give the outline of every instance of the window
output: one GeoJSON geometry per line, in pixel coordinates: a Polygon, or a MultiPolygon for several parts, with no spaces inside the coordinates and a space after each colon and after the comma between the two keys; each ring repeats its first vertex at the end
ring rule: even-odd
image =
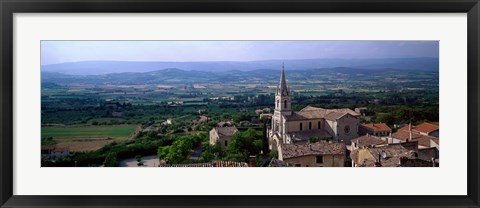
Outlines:
{"type": "Polygon", "coordinates": [[[303,126],[301,122],[299,125],[300,131],[302,131],[303,130],[303,126]]]}
{"type": "Polygon", "coordinates": [[[287,100],[284,100],[284,108],[287,108],[287,100]]]}
{"type": "Polygon", "coordinates": [[[347,124],[344,128],[344,132],[348,134],[350,132],[350,128],[347,124]]]}
{"type": "Polygon", "coordinates": [[[226,139],[224,142],[225,147],[226,146],[228,146],[228,141],[226,139]]]}
{"type": "Polygon", "coordinates": [[[318,129],[321,129],[321,123],[322,122],[318,121],[318,129]]]}
{"type": "Polygon", "coordinates": [[[313,123],[309,122],[309,130],[313,129],[312,128],[312,124],[313,123]]]}
{"type": "Polygon", "coordinates": [[[281,107],[279,105],[279,100],[277,100],[277,106],[276,104],[277,108],[281,107]]]}
{"type": "Polygon", "coordinates": [[[316,163],[323,163],[323,156],[316,156],[316,163]]]}

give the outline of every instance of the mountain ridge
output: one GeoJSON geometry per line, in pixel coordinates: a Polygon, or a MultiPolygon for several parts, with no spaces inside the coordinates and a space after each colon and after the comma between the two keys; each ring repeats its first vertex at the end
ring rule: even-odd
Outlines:
{"type": "Polygon", "coordinates": [[[223,61],[213,62],[209,61],[201,62],[172,62],[150,61],[87,61],[73,62],[45,65],[41,66],[41,72],[56,72],[71,75],[100,75],[129,72],[134,72],[138,73],[156,71],[164,69],[181,69],[187,71],[218,72],[245,71],[251,71],[261,69],[280,69],[283,61],[287,70],[304,70],[341,67],[381,70],[391,68],[401,70],[438,71],[439,66],[439,62],[438,58],[421,57],[423,58],[400,58],[378,59],[307,59],[285,60],[284,61],[276,60],[242,61],[223,61]]]}

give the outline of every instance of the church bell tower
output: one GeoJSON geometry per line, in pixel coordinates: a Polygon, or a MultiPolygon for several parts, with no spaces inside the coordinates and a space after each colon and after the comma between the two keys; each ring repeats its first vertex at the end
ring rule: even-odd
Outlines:
{"type": "Polygon", "coordinates": [[[289,90],[286,82],[284,68],[284,64],[282,64],[282,69],[280,81],[280,85],[278,86],[277,87],[275,98],[275,114],[277,111],[282,115],[290,115],[292,114],[291,107],[291,99],[289,90]]]}
{"type": "MultiPolygon", "coordinates": [[[[282,144],[286,143],[286,139],[285,135],[288,131],[285,117],[292,115],[291,104],[291,97],[290,92],[287,86],[284,69],[284,64],[282,64],[282,69],[280,81],[280,84],[277,86],[275,96],[275,108],[274,113],[272,117],[272,137],[277,138],[279,143],[282,144]]],[[[274,142],[271,148],[278,149],[276,143],[274,142]]]]}

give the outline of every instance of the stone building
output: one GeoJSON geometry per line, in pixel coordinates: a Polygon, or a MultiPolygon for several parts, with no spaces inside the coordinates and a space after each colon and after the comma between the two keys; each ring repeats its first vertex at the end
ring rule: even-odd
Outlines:
{"type": "Polygon", "coordinates": [[[282,145],[287,144],[302,144],[307,143],[309,138],[314,137],[318,137],[336,141],[336,142],[350,144],[351,139],[357,138],[358,134],[359,118],[360,114],[347,108],[341,109],[326,109],[309,106],[295,112],[291,110],[291,95],[286,82],[284,67],[282,66],[280,83],[276,90],[274,112],[272,118],[272,126],[268,129],[269,143],[270,150],[280,150],[282,145]]]}
{"type": "Polygon", "coordinates": [[[344,167],[346,158],[346,149],[344,143],[338,143],[316,142],[317,143],[297,144],[283,144],[279,153],[279,160],[283,161],[288,164],[291,164],[296,167],[344,167]]]}
{"type": "Polygon", "coordinates": [[[213,145],[217,143],[219,143],[222,149],[226,149],[230,143],[231,137],[239,130],[234,126],[217,126],[210,131],[210,144],[213,145]]]}

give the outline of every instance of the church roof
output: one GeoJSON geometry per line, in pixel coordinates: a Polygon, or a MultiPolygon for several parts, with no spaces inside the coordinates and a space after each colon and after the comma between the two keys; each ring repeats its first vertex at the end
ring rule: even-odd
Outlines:
{"type": "Polygon", "coordinates": [[[286,116],[287,120],[302,120],[315,119],[319,119],[324,118],[330,120],[334,120],[338,119],[347,114],[349,114],[353,116],[359,116],[361,115],[354,111],[347,108],[339,109],[328,109],[320,108],[309,106],[307,106],[299,111],[293,112],[292,115],[286,116]]]}

